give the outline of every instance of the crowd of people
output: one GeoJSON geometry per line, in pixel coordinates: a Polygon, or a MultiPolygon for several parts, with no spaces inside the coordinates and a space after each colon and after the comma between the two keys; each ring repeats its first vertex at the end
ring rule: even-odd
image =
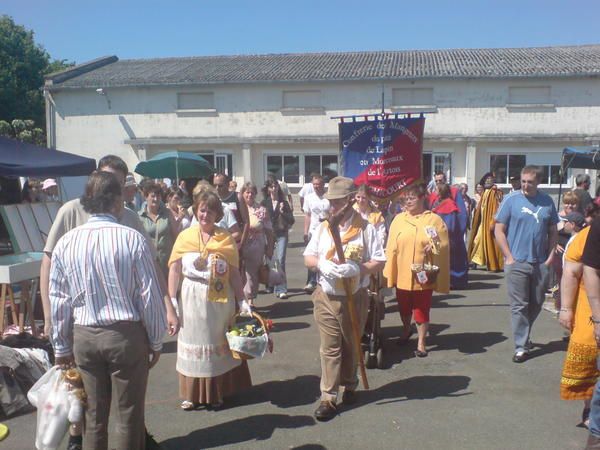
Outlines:
{"type": "MultiPolygon", "coordinates": [[[[48,236],[41,274],[41,290],[45,316],[45,334],[51,336],[59,366],[78,366],[89,396],[82,448],[106,448],[112,383],[118,408],[117,448],[143,448],[148,438],[143,419],[143,401],[149,369],[159,360],[163,334],[178,335],[176,368],[182,409],[190,412],[203,405],[218,410],[230,396],[252,385],[248,363],[232,357],[225,334],[235,313],[249,315],[257,306],[257,294],[265,267],[270,268],[265,288],[279,299],[288,299],[286,259],[290,230],[295,222],[292,198],[286,185],[270,175],[260,190],[253,182],[245,182],[239,190],[225,174],[215,174],[211,181],[182,180],[177,186],[146,179],[138,183],[119,157],[108,156],[100,160],[97,171],[89,177],[82,197],[63,204],[48,236]],[[139,348],[148,348],[148,359],[139,348]]],[[[564,208],[558,213],[551,198],[539,190],[539,168],[527,165],[505,197],[490,172],[483,177],[470,198],[467,184],[450,186],[444,173],[436,173],[430,185],[415,183],[404,188],[396,198],[375,204],[365,186],[356,186],[350,178],[334,177],[326,190],[323,176],[315,173],[300,193],[307,274],[305,292],[312,294],[314,317],[320,336],[321,397],[314,417],[325,422],[336,416],[340,394],[343,405],[356,402],[358,357],[352,331],[365,329],[370,290],[394,293],[403,327],[397,344],[408,345],[416,327],[415,357],[428,357],[427,337],[433,293],[468,288],[468,269],[477,266],[506,273],[515,348],[512,361],[519,364],[529,359],[531,328],[541,309],[551,271],[558,280],[560,323],[572,332],[561,384],[562,398],[585,400],[584,419],[589,415],[591,435],[600,437],[600,392],[596,414],[591,399],[598,373],[595,363],[600,332],[600,297],[586,283],[597,283],[599,227],[593,220],[600,210],[600,203],[575,190],[564,195],[564,208]],[[583,202],[587,203],[584,214],[577,211],[583,202]]],[[[73,444],[81,443],[81,427],[70,429],[73,444]]]]}

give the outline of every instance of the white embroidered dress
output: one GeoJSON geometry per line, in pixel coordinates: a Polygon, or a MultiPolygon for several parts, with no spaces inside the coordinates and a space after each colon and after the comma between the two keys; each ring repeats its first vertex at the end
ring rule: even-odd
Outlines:
{"type": "Polygon", "coordinates": [[[240,365],[240,361],[232,357],[226,338],[225,333],[235,310],[230,287],[230,296],[227,302],[222,303],[208,300],[209,280],[209,268],[213,254],[209,255],[209,260],[204,270],[197,270],[193,263],[201,254],[189,252],[182,256],[182,273],[184,277],[182,284],[181,297],[182,325],[178,335],[177,357],[176,370],[183,375],[189,377],[202,378],[215,377],[223,374],[240,365]]]}

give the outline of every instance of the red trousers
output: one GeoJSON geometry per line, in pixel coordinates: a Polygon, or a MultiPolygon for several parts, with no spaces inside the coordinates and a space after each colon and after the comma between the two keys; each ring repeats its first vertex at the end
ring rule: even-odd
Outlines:
{"type": "Polygon", "coordinates": [[[396,297],[400,311],[400,315],[405,317],[413,315],[416,323],[429,323],[429,315],[431,307],[432,293],[431,289],[419,291],[411,291],[396,289],[396,297]]]}

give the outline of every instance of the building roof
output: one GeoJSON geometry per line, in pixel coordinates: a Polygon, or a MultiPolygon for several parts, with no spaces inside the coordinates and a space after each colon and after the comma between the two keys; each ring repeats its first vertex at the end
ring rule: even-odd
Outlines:
{"type": "Polygon", "coordinates": [[[115,56],[101,58],[46,77],[48,84],[58,88],[89,88],[156,85],[192,85],[234,83],[376,80],[402,80],[452,78],[514,78],[600,76],[600,45],[498,49],[465,49],[386,51],[220,56],[184,57],[153,59],[120,60],[115,56]]]}

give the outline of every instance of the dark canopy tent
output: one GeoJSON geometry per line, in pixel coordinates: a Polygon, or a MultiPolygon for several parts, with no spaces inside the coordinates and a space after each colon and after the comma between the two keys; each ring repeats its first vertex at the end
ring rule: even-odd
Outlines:
{"type": "Polygon", "coordinates": [[[22,176],[51,178],[65,176],[80,176],[89,175],[96,167],[95,160],[56,150],[50,149],[0,136],[0,177],[17,177],[22,176]]]}
{"type": "Polygon", "coordinates": [[[562,180],[564,175],[569,168],[591,169],[600,170],[600,147],[594,146],[590,146],[586,147],[568,147],[563,149],[561,161],[561,183],[559,187],[558,200],[557,208],[560,207],[561,196],[562,192],[562,180]]]}

